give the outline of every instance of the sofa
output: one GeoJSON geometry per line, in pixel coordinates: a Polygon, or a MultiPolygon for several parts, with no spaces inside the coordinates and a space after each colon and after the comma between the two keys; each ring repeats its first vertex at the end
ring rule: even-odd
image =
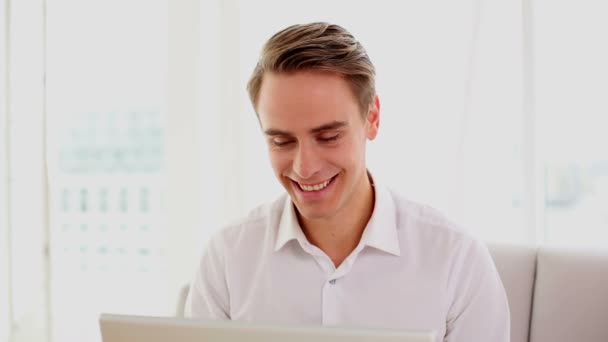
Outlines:
{"type": "MultiPolygon", "coordinates": [[[[504,285],[510,306],[511,324],[511,342],[608,342],[608,252],[596,252],[542,247],[538,248],[523,246],[499,245],[488,245],[489,249],[504,285]]],[[[179,316],[183,315],[184,306],[188,290],[186,285],[179,295],[177,310],[179,316]]]]}
{"type": "Polygon", "coordinates": [[[489,248],[507,293],[511,313],[511,342],[608,342],[608,252],[550,248],[545,247],[539,248],[518,246],[490,245],[489,248]]]}

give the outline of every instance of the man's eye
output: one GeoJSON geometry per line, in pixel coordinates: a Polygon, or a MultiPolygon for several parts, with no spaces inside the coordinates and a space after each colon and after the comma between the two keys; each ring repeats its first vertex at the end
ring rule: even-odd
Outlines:
{"type": "Polygon", "coordinates": [[[320,141],[325,142],[332,142],[337,140],[340,138],[340,134],[333,134],[335,135],[326,136],[322,136],[318,138],[320,141]]]}
{"type": "Polygon", "coordinates": [[[271,141],[274,146],[281,147],[286,146],[294,142],[291,140],[276,138],[274,139],[271,140],[271,141]]]}

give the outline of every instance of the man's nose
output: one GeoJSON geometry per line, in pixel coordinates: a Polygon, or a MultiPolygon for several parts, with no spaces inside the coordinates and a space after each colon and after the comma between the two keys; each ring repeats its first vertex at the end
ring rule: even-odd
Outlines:
{"type": "Polygon", "coordinates": [[[294,157],[293,166],[294,172],[302,179],[309,179],[315,175],[320,169],[321,165],[320,158],[317,152],[311,145],[300,144],[297,149],[294,157]]]}

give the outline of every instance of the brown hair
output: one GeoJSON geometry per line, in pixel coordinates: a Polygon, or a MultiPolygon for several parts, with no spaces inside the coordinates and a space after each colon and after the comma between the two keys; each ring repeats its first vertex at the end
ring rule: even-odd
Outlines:
{"type": "Polygon", "coordinates": [[[275,34],[267,41],[262,50],[260,58],[247,85],[249,96],[254,108],[257,113],[257,102],[264,74],[268,72],[287,73],[313,70],[334,72],[344,77],[358,101],[363,117],[367,115],[370,105],[373,101],[375,94],[375,69],[363,46],[345,29],[337,25],[323,22],[291,26],[275,34]]]}

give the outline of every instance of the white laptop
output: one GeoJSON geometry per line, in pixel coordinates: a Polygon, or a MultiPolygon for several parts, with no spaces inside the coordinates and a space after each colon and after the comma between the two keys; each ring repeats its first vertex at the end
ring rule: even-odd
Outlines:
{"type": "Polygon", "coordinates": [[[157,342],[304,342],[436,342],[432,332],[407,332],[392,330],[312,326],[263,325],[232,321],[205,321],[180,318],[165,318],[101,314],[100,325],[103,342],[132,342],[136,341],[157,342]]]}

